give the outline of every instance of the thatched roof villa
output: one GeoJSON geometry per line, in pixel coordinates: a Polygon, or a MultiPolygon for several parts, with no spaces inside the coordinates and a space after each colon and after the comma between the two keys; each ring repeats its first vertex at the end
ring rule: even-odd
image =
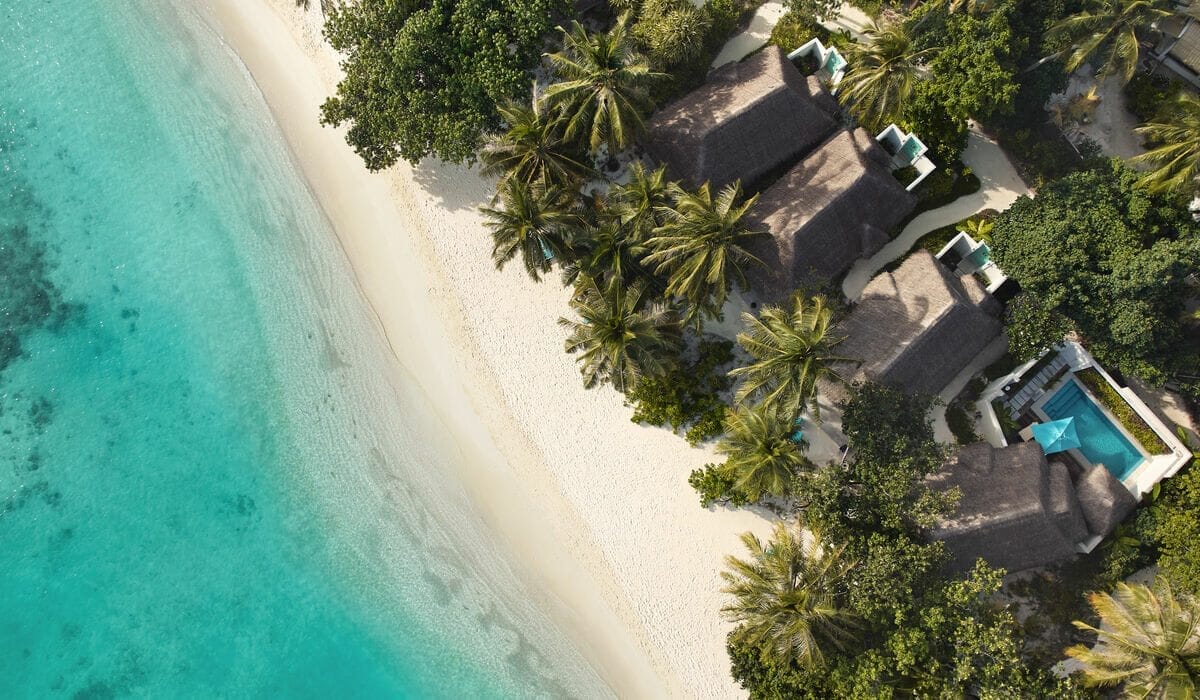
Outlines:
{"type": "Polygon", "coordinates": [[[963,447],[944,469],[926,479],[934,490],[959,489],[960,497],[956,511],[939,522],[931,531],[931,538],[944,542],[951,557],[951,568],[962,572],[971,568],[977,558],[1012,572],[1052,563],[1089,549],[1133,511],[1137,503],[1127,489],[1103,466],[1094,466],[1075,476],[1061,461],[1048,462],[1040,445],[1033,441],[997,448],[982,442],[963,447]]]}
{"type": "Polygon", "coordinates": [[[873,255],[889,240],[889,234],[915,207],[915,199],[891,173],[891,156],[862,129],[840,131],[774,183],[762,195],[749,214],[752,224],[770,233],[750,249],[767,265],[751,269],[748,282],[760,301],[778,302],[798,287],[816,287],[840,278],[858,258],[873,255]]]}
{"type": "MultiPolygon", "coordinates": [[[[846,339],[836,347],[837,354],[854,360],[856,364],[843,363],[838,369],[846,383],[869,381],[894,386],[911,393],[938,394],[982,350],[1001,332],[1002,325],[998,319],[1000,305],[972,275],[958,277],[925,250],[916,250],[895,271],[880,273],[868,283],[860,300],[838,327],[846,339]]],[[[825,393],[835,400],[844,397],[845,387],[830,385],[825,393]]]]}
{"type": "Polygon", "coordinates": [[[702,86],[658,111],[649,121],[645,146],[654,159],[666,165],[670,176],[694,189],[708,180],[714,190],[738,180],[748,188],[770,173],[781,169],[822,143],[837,127],[837,103],[821,88],[818,78],[803,76],[778,47],[770,46],[744,60],[715,69],[702,86]]]}

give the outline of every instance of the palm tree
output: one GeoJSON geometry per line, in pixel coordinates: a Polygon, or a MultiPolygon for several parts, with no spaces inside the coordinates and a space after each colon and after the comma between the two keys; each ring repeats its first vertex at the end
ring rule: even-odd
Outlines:
{"type": "Polygon", "coordinates": [[[638,283],[627,286],[615,277],[602,287],[593,277],[582,277],[570,306],[582,320],[560,319],[559,323],[572,331],[565,345],[569,353],[581,352],[580,360],[585,388],[591,388],[603,381],[609,381],[617,391],[628,391],[642,376],[660,376],[668,369],[669,359],[677,355],[679,343],[679,325],[673,314],[663,305],[644,305],[644,286],[638,283]]]}
{"type": "Polygon", "coordinates": [[[1083,681],[1090,686],[1110,686],[1123,683],[1125,697],[1152,698],[1193,698],[1200,673],[1200,607],[1191,599],[1177,600],[1167,585],[1163,583],[1157,592],[1142,584],[1129,584],[1121,582],[1113,594],[1091,593],[1088,600],[1101,621],[1100,629],[1075,620],[1075,626],[1098,635],[1098,644],[1092,648],[1077,644],[1067,649],[1065,653],[1081,662],[1083,681]]]}
{"type": "Polygon", "coordinates": [[[497,269],[501,268],[520,252],[527,272],[536,281],[540,280],[540,274],[550,272],[552,260],[567,253],[571,247],[572,231],[579,226],[579,218],[569,205],[567,196],[561,188],[527,183],[518,179],[508,179],[503,182],[497,195],[502,207],[480,207],[488,221],[484,223],[491,231],[494,243],[493,256],[497,269]]]}
{"type": "Polygon", "coordinates": [[[1146,29],[1153,21],[1174,15],[1173,0],[1090,0],[1082,11],[1064,18],[1051,27],[1047,34],[1048,40],[1067,46],[1062,53],[1066,54],[1065,68],[1069,72],[1073,72],[1095,57],[1099,57],[1102,64],[1097,76],[1101,78],[1117,74],[1125,84],[1131,79],[1137,67],[1139,56],[1139,43],[1137,32],[1146,29]]]}
{"type": "Polygon", "coordinates": [[[819,379],[839,377],[830,365],[844,359],[833,355],[833,348],[844,339],[832,333],[833,312],[824,296],[807,297],[801,292],[794,292],[789,308],[765,306],[757,318],[748,312],[742,314],[747,331],[738,334],[737,340],[755,360],[752,364],[732,370],[729,376],[745,378],[734,395],[738,403],[756,399],[783,415],[794,420],[815,396],[819,379]]]}
{"type": "Polygon", "coordinates": [[[633,39],[627,28],[628,14],[623,14],[608,32],[590,34],[575,20],[569,32],[563,28],[564,46],[562,51],[547,55],[559,80],[545,89],[542,100],[565,118],[565,137],[578,142],[585,140],[592,153],[596,154],[603,143],[611,156],[631,145],[635,136],[644,129],[643,113],[653,107],[647,87],[665,75],[651,70],[646,60],[637,53],[633,39]]]}
{"type": "Polygon", "coordinates": [[[601,216],[599,223],[586,229],[583,235],[585,239],[580,247],[584,249],[573,269],[568,271],[568,282],[574,283],[574,278],[581,274],[597,278],[602,286],[615,279],[627,285],[640,283],[646,286],[647,291],[660,293],[666,287],[640,262],[646,252],[645,245],[641,241],[635,226],[623,222],[615,216],[601,216]]]}
{"type": "Polygon", "coordinates": [[[671,199],[671,188],[666,178],[664,165],[652,171],[647,171],[641,162],[635,162],[630,169],[630,178],[628,183],[614,186],[610,191],[610,201],[624,224],[631,225],[641,241],[648,238],[652,230],[663,223],[661,211],[669,206],[671,199]]]}
{"type": "Polygon", "coordinates": [[[1162,117],[1135,130],[1149,142],[1157,145],[1147,152],[1133,158],[1131,162],[1149,164],[1155,167],[1141,178],[1140,182],[1152,192],[1175,191],[1192,193],[1197,189],[1200,178],[1200,98],[1193,94],[1184,92],[1175,103],[1175,109],[1169,111],[1169,118],[1162,117]]]}
{"type": "Polygon", "coordinates": [[[762,649],[770,655],[775,667],[784,668],[794,663],[807,670],[818,670],[825,666],[829,651],[845,651],[855,642],[862,630],[861,621],[842,606],[847,574],[853,565],[842,558],[842,548],[829,550],[815,534],[808,537],[798,528],[780,522],[775,525],[772,539],[765,545],[752,533],[743,533],[742,540],[751,556],[745,560],[730,556],[726,558],[727,570],[721,573],[727,584],[722,591],[735,597],[733,602],[721,609],[727,618],[741,624],[730,634],[733,641],[762,649]]]}
{"type": "Polygon", "coordinates": [[[857,119],[874,130],[881,128],[899,117],[905,100],[910,96],[919,78],[918,63],[927,54],[928,50],[914,51],[912,37],[908,28],[901,21],[881,23],[875,22],[864,31],[865,42],[852,44],[848,50],[848,70],[839,85],[838,95],[857,119]]]}
{"type": "Polygon", "coordinates": [[[750,501],[758,501],[765,495],[782,496],[787,494],[795,477],[811,465],[801,452],[807,445],[802,441],[793,441],[795,430],[793,418],[763,405],[753,406],[743,405],[734,410],[728,410],[725,425],[726,433],[716,446],[717,452],[728,457],[722,468],[735,483],[734,490],[745,494],[750,501]]]}
{"type": "Polygon", "coordinates": [[[727,185],[714,199],[707,182],[694,193],[690,193],[677,186],[673,187],[673,207],[658,209],[665,223],[653,230],[647,246],[653,251],[642,261],[660,275],[669,275],[666,295],[673,297],[682,297],[687,303],[684,321],[699,330],[702,324],[702,313],[714,318],[719,316],[733,280],[743,288],[747,287],[743,268],[751,263],[763,264],[760,260],[748,251],[745,245],[763,232],[749,229],[743,220],[747,212],[757,199],[757,195],[740,204],[742,196],[740,182],[727,185]]]}
{"type": "Polygon", "coordinates": [[[512,105],[499,107],[498,111],[508,126],[507,130],[493,137],[481,152],[483,175],[498,176],[501,180],[516,179],[528,185],[539,184],[569,188],[596,175],[583,154],[562,138],[562,121],[557,118],[546,118],[535,104],[531,106],[512,105]]]}

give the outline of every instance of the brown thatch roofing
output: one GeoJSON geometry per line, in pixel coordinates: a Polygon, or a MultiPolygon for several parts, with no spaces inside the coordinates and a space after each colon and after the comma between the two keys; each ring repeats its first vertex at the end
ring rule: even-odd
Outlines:
{"type": "Polygon", "coordinates": [[[1065,466],[1057,462],[1049,463],[1037,442],[1025,442],[997,449],[983,442],[964,447],[944,469],[928,478],[927,483],[936,490],[958,489],[960,494],[957,510],[931,530],[932,538],[945,542],[954,569],[961,571],[971,568],[979,557],[1010,572],[1047,564],[1077,553],[1077,544],[1086,538],[1087,532],[1079,504],[1065,466]]]}
{"type": "Polygon", "coordinates": [[[1096,465],[1084,473],[1077,482],[1077,493],[1083,515],[1091,532],[1097,535],[1106,536],[1136,508],[1137,502],[1129,491],[1103,465],[1096,465]]]}
{"type": "Polygon", "coordinates": [[[787,297],[795,288],[819,286],[843,275],[858,258],[874,254],[889,240],[889,234],[911,211],[916,201],[891,173],[889,156],[864,130],[841,131],[764,191],[749,215],[752,223],[771,232],[751,249],[767,266],[752,271],[750,283],[760,300],[777,301],[787,297]]]}
{"type": "MultiPolygon", "coordinates": [[[[843,364],[836,369],[847,382],[868,381],[899,387],[911,393],[937,394],[986,346],[1000,333],[999,305],[973,276],[957,276],[925,250],[917,250],[895,272],[879,274],[868,283],[859,302],[838,326],[845,339],[836,349],[838,355],[856,360],[857,364],[843,364]]],[[[830,386],[827,391],[835,401],[841,398],[839,388],[830,386]]]]}
{"type": "Polygon", "coordinates": [[[770,46],[746,59],[714,70],[702,86],[658,111],[649,122],[645,146],[656,160],[667,165],[671,176],[694,188],[708,181],[715,190],[739,179],[748,188],[765,175],[786,165],[824,141],[835,130],[837,105],[814,76],[806,79],[776,46],[770,46]]]}

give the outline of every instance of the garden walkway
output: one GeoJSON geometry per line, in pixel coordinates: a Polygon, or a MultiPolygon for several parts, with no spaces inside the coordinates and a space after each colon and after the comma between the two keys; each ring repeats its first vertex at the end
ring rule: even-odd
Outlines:
{"type": "MultiPolygon", "coordinates": [[[[759,49],[767,43],[774,26],[786,11],[784,3],[780,0],[770,0],[759,7],[754,13],[746,29],[730,38],[711,64],[713,68],[739,60],[759,49]]],[[[862,36],[862,29],[871,23],[871,18],[861,11],[845,2],[838,16],[821,24],[832,31],[847,30],[857,39],[862,36]]]]}
{"type": "Polygon", "coordinates": [[[1020,196],[1030,192],[1007,157],[996,143],[981,133],[972,125],[962,159],[981,181],[979,192],[959,198],[942,207],[922,213],[912,220],[898,235],[871,258],[857,261],[843,281],[842,290],[847,299],[856,300],[871,278],[890,262],[907,254],[922,236],[938,228],[956,223],[986,209],[1005,210],[1020,196]]]}

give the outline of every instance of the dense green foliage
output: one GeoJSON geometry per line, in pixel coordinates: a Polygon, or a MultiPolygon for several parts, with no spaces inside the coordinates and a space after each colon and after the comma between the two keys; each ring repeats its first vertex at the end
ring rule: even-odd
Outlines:
{"type": "Polygon", "coordinates": [[[946,558],[940,544],[923,542],[920,528],[952,505],[952,499],[932,494],[921,482],[925,475],[938,468],[945,457],[934,440],[928,416],[930,400],[875,385],[859,386],[844,407],[843,427],[852,448],[846,467],[831,465],[798,482],[795,497],[804,524],[837,544],[856,565],[845,573],[844,596],[837,599],[837,608],[867,629],[853,646],[835,655],[824,653],[824,666],[816,670],[791,661],[735,631],[728,639],[733,675],[754,698],[906,697],[1067,698],[1076,696],[1070,683],[1056,681],[1046,672],[1029,666],[1021,657],[1024,638],[1012,612],[990,601],[1000,585],[1000,573],[980,564],[967,576],[946,578],[941,570],[946,558]]]}
{"type": "Polygon", "coordinates": [[[634,407],[632,422],[668,427],[674,432],[684,431],[684,436],[690,444],[695,445],[720,435],[723,431],[723,419],[728,406],[722,398],[729,388],[730,383],[725,369],[733,360],[732,343],[722,338],[711,336],[700,339],[694,348],[685,352],[666,374],[660,377],[645,377],[626,393],[626,403],[634,407]]]}
{"type": "Polygon", "coordinates": [[[1066,650],[1067,654],[1082,664],[1082,678],[1086,684],[1094,686],[1121,686],[1126,698],[1194,698],[1200,673],[1200,604],[1189,598],[1177,599],[1168,584],[1159,585],[1155,591],[1146,585],[1119,583],[1112,594],[1092,593],[1088,599],[1101,621],[1099,628],[1077,621],[1075,626],[1099,636],[1100,644],[1091,648],[1078,644],[1066,650]]]}
{"type": "MultiPolygon", "coordinates": [[[[1102,363],[1159,383],[1178,370],[1196,365],[1198,349],[1183,341],[1182,304],[1187,292],[1184,279],[1200,267],[1200,230],[1180,200],[1151,195],[1136,186],[1137,174],[1116,163],[1074,174],[1044,187],[1035,199],[1023,197],[995,220],[993,259],[1047,310],[1067,317],[1102,363]]],[[[1016,333],[1039,337],[1041,329],[1016,326],[1016,333]]],[[[1041,314],[1029,314],[1012,320],[1038,319],[1041,314]]]]}
{"type": "Polygon", "coordinates": [[[757,317],[747,311],[742,315],[746,330],[737,335],[738,342],[754,360],[751,364],[731,370],[730,376],[742,380],[735,395],[736,402],[756,401],[786,416],[798,417],[805,408],[811,405],[815,415],[819,415],[816,404],[811,401],[816,395],[818,383],[823,380],[838,380],[832,364],[841,359],[836,356],[836,345],[843,339],[833,332],[834,310],[822,295],[808,297],[799,290],[793,294],[788,307],[764,306],[757,317]]]}
{"type": "Polygon", "coordinates": [[[851,453],[843,465],[829,465],[797,485],[797,500],[802,504],[804,521],[836,542],[864,540],[874,533],[913,537],[937,515],[946,511],[949,504],[945,496],[936,494],[920,483],[923,478],[940,467],[946,457],[942,448],[935,442],[929,413],[933,399],[875,384],[865,384],[855,388],[851,397],[843,406],[842,429],[849,442],[851,453]]]}
{"type": "Polygon", "coordinates": [[[1141,123],[1153,121],[1163,115],[1164,110],[1184,92],[1183,82],[1177,79],[1173,80],[1157,73],[1137,72],[1124,89],[1128,108],[1141,123]]]}
{"type": "Polygon", "coordinates": [[[1023,362],[1031,360],[1039,356],[1043,351],[1060,343],[1070,328],[1070,322],[1054,309],[1046,306],[1030,293],[1022,293],[1010,301],[1005,310],[1009,351],[1014,357],[1023,362]]]}
{"type": "MultiPolygon", "coordinates": [[[[801,17],[810,17],[819,22],[824,22],[836,17],[845,0],[789,0],[784,4],[788,12],[801,17]]],[[[801,44],[797,44],[793,49],[801,44]]]]}
{"type": "Polygon", "coordinates": [[[693,470],[688,479],[688,483],[696,490],[700,497],[702,507],[707,508],[716,503],[725,504],[735,507],[746,505],[750,502],[746,496],[736,489],[736,479],[720,464],[709,463],[700,469],[693,470]]]}
{"type": "Polygon", "coordinates": [[[429,155],[454,163],[473,161],[484,135],[500,127],[498,106],[512,100],[525,101],[532,85],[527,71],[538,62],[542,38],[552,27],[552,18],[570,6],[562,0],[506,0],[497,3],[480,0],[427,0],[419,2],[397,2],[393,0],[362,0],[354,3],[335,3],[329,8],[324,33],[327,40],[341,55],[344,75],[334,95],[321,108],[322,122],[332,125],[349,124],[347,140],[372,171],[387,168],[402,158],[414,164],[429,155]]]}
{"type": "Polygon", "coordinates": [[[1141,549],[1148,550],[1149,558],[1157,564],[1160,576],[1180,592],[1200,598],[1200,547],[1195,546],[1200,540],[1200,469],[1196,468],[1200,460],[1200,448],[1194,446],[1194,460],[1178,474],[1162,483],[1150,504],[1139,511],[1128,534],[1141,545],[1141,549]]]}
{"type": "Polygon", "coordinates": [[[948,113],[964,120],[970,117],[985,121],[996,113],[1008,111],[1018,88],[1014,76],[1016,72],[1015,59],[1022,49],[1021,40],[1013,34],[1009,19],[1016,5],[1010,1],[999,4],[995,9],[983,16],[961,13],[950,15],[938,35],[940,46],[929,64],[935,94],[948,113]]]}

